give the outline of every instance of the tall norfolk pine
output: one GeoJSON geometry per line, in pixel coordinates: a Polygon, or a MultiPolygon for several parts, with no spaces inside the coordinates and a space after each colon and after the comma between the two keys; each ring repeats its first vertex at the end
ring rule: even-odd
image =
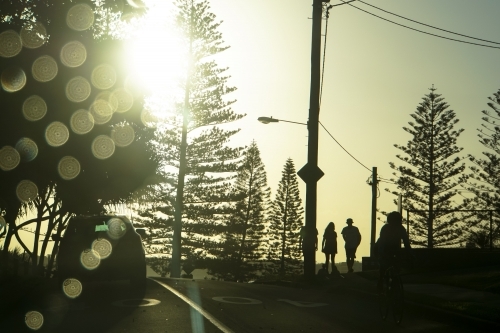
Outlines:
{"type": "Polygon", "coordinates": [[[300,267],[299,262],[301,254],[299,243],[299,237],[300,229],[302,225],[303,215],[302,200],[301,202],[295,166],[292,159],[288,158],[284,166],[275,199],[272,206],[269,230],[269,259],[275,263],[279,263],[281,273],[292,273],[300,267]]]}
{"type": "Polygon", "coordinates": [[[270,202],[270,189],[267,185],[267,178],[263,162],[260,157],[260,152],[254,140],[250,145],[243,153],[243,160],[238,170],[237,178],[234,186],[235,192],[240,198],[235,205],[233,213],[227,223],[227,229],[224,247],[226,252],[236,266],[234,271],[237,278],[248,277],[251,272],[256,268],[251,265],[264,258],[265,254],[264,234],[267,214],[270,202]]]}
{"type": "Polygon", "coordinates": [[[225,96],[237,89],[226,84],[230,76],[225,75],[227,68],[219,68],[213,57],[229,47],[223,45],[222,35],[218,30],[221,23],[216,21],[214,14],[210,12],[208,1],[188,0],[176,0],[178,11],[177,22],[189,47],[190,64],[186,74],[187,78],[183,86],[185,101],[177,104],[166,128],[158,136],[157,146],[162,156],[162,167],[159,171],[163,178],[162,182],[156,189],[156,206],[163,211],[166,222],[162,233],[165,243],[170,242],[171,226],[177,223],[173,216],[177,216],[181,221],[182,241],[181,256],[194,253],[201,257],[209,255],[207,249],[212,237],[220,233],[227,209],[226,202],[231,200],[231,183],[236,171],[236,163],[240,156],[241,148],[231,148],[226,146],[230,138],[240,130],[225,130],[217,126],[240,119],[244,116],[236,113],[230,108],[235,100],[225,101],[225,96]],[[186,144],[184,157],[181,153],[182,129],[185,125],[186,144]]]}
{"type": "MultiPolygon", "coordinates": [[[[471,182],[466,188],[475,194],[475,196],[471,203],[478,207],[485,209],[493,209],[500,210],[500,128],[497,121],[500,120],[500,89],[489,98],[488,106],[492,110],[483,110],[483,128],[478,130],[479,141],[488,150],[482,153],[484,158],[482,159],[471,156],[470,159],[474,166],[472,166],[471,182]]],[[[494,220],[493,239],[498,239],[500,236],[500,223],[496,212],[494,220]]],[[[489,236],[489,230],[481,232],[489,236]]],[[[485,237],[489,244],[489,237],[485,237]]],[[[484,217],[486,221],[490,217],[484,217]]]]}
{"type": "Polygon", "coordinates": [[[404,130],[413,136],[405,146],[393,145],[404,153],[396,156],[404,165],[399,166],[391,162],[389,166],[397,172],[392,173],[398,178],[392,179],[397,185],[397,191],[391,192],[396,195],[401,193],[404,197],[403,206],[404,210],[420,210],[416,218],[412,218],[410,228],[410,236],[413,244],[428,247],[452,245],[460,242],[463,231],[457,225],[458,219],[452,216],[443,217],[443,213],[437,210],[459,209],[462,204],[454,204],[453,198],[456,194],[456,187],[466,181],[462,178],[458,178],[465,169],[465,165],[457,154],[463,150],[455,144],[463,129],[455,130],[454,126],[458,123],[455,112],[448,109],[448,105],[432,87],[429,94],[425,95],[416,110],[411,116],[415,120],[409,123],[410,127],[403,127],[404,130]]]}

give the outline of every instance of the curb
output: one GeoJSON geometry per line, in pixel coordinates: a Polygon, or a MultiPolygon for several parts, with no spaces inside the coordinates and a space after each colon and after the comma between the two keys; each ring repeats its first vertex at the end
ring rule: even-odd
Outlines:
{"type": "MultiPolygon", "coordinates": [[[[478,325],[484,328],[489,328],[487,329],[495,328],[500,329],[500,323],[480,318],[441,308],[432,306],[417,302],[405,299],[404,303],[412,306],[420,308],[437,313],[445,314],[447,317],[460,318],[461,320],[470,324],[478,325]]],[[[372,292],[367,291],[351,287],[348,288],[351,290],[360,293],[369,295],[377,298],[377,294],[372,292]]]]}

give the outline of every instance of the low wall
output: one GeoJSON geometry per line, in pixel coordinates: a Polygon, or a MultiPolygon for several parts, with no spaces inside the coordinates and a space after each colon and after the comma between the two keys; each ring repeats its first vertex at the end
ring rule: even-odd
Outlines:
{"type": "MultiPolygon", "coordinates": [[[[485,266],[496,265],[500,265],[500,250],[496,249],[492,250],[486,249],[450,248],[435,248],[431,249],[425,248],[416,248],[412,250],[415,257],[415,268],[432,269],[442,270],[449,269],[485,266]]],[[[362,270],[364,271],[378,269],[378,262],[377,258],[367,257],[362,257],[362,270]]]]}

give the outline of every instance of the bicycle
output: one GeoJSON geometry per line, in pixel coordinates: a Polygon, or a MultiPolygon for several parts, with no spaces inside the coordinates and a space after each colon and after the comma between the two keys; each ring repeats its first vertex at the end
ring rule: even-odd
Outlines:
{"type": "Polygon", "coordinates": [[[382,281],[382,287],[379,293],[379,297],[380,313],[383,320],[386,320],[388,316],[389,310],[391,308],[394,320],[397,325],[401,324],[404,308],[404,291],[402,281],[397,267],[393,265],[388,268],[385,272],[382,281]]]}

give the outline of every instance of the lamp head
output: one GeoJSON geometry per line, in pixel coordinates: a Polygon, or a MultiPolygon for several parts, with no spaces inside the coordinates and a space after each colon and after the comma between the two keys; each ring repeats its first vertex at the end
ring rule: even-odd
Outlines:
{"type": "Polygon", "coordinates": [[[258,120],[259,121],[264,124],[268,124],[272,122],[279,122],[279,120],[277,119],[275,119],[271,117],[259,117],[258,120]]]}

